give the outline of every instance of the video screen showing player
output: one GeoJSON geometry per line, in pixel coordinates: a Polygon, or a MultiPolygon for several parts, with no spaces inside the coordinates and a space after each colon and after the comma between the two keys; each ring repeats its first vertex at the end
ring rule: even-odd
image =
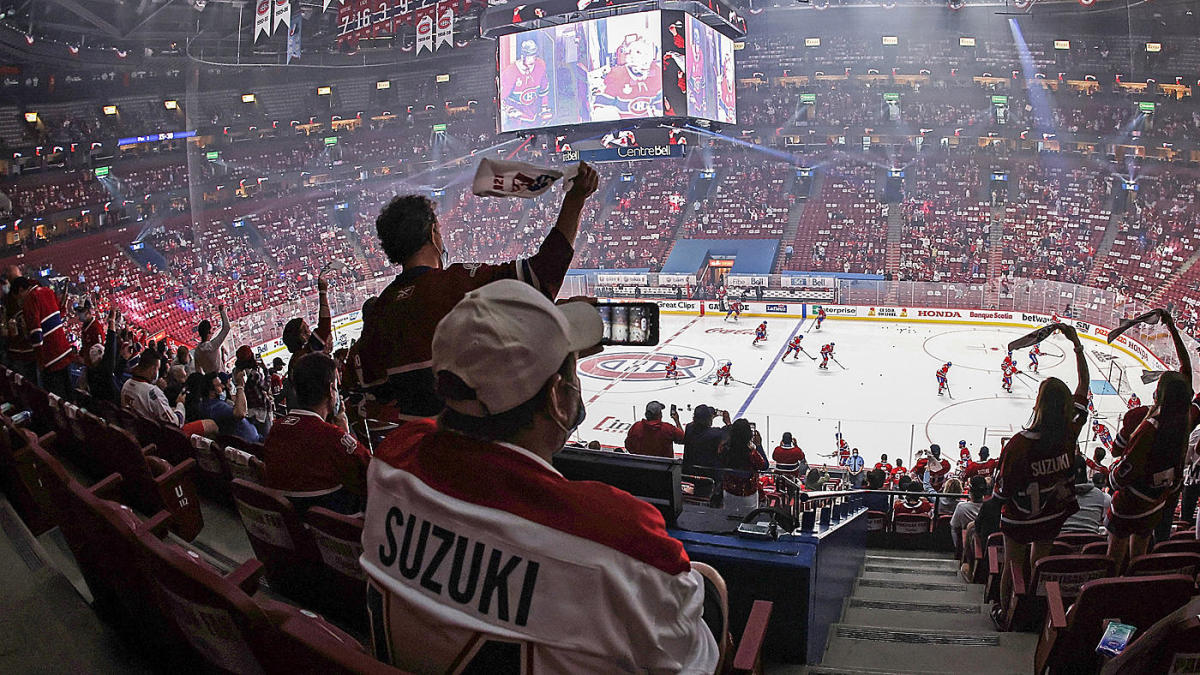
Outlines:
{"type": "Polygon", "coordinates": [[[685,24],[688,37],[686,66],[688,116],[728,123],[736,123],[735,78],[732,40],[691,16],[685,15],[685,24]]]}
{"type": "Polygon", "coordinates": [[[655,11],[586,21],[502,36],[499,42],[499,90],[501,130],[505,132],[551,126],[663,116],[662,69],[658,44],[660,40],[660,14],[655,11]]]}

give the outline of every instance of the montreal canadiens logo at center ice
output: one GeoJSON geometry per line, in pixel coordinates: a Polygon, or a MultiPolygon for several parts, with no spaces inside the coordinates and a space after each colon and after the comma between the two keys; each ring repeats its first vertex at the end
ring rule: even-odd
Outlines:
{"type": "Polygon", "coordinates": [[[578,362],[578,370],[585,375],[593,378],[632,381],[668,381],[667,367],[673,356],[677,356],[677,378],[682,379],[695,379],[704,375],[707,369],[708,359],[702,356],[670,354],[650,354],[642,352],[604,352],[604,353],[582,359],[578,362]]]}

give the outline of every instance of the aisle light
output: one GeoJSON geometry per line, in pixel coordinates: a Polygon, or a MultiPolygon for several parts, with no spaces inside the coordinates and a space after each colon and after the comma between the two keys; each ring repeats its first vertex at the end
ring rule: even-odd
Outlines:
{"type": "Polygon", "coordinates": [[[38,112],[26,112],[24,115],[25,122],[33,124],[38,121],[38,112]]]}
{"type": "Polygon", "coordinates": [[[118,114],[118,110],[117,106],[113,105],[107,105],[102,108],[103,113],[107,116],[112,116],[118,114]]]}
{"type": "Polygon", "coordinates": [[[164,100],[164,108],[168,110],[178,110],[178,100],[164,100]]]}
{"type": "Polygon", "coordinates": [[[256,95],[252,93],[248,93],[242,95],[241,99],[243,103],[252,103],[256,102],[256,95]]]}

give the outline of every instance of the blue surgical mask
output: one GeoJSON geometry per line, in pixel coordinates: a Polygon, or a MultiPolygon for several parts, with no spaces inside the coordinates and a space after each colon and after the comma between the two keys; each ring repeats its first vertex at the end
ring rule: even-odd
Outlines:
{"type": "Polygon", "coordinates": [[[218,400],[224,401],[227,399],[227,395],[225,391],[221,391],[218,396],[218,400]]]}

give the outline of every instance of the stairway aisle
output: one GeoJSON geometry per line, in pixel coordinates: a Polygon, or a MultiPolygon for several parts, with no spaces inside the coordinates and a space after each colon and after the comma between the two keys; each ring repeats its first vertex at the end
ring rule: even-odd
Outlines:
{"type": "Polygon", "coordinates": [[[985,299],[985,308],[999,308],[1000,292],[1000,286],[999,282],[1004,258],[1004,249],[1003,240],[1005,221],[1005,206],[1001,204],[991,208],[988,242],[989,250],[985,299]]]}
{"type": "Polygon", "coordinates": [[[808,675],[903,673],[961,673],[968,669],[975,675],[1030,672],[1038,635],[1029,633],[996,633],[983,600],[983,585],[967,584],[957,574],[957,563],[950,553],[869,549],[851,596],[845,601],[841,621],[832,626],[822,665],[808,667],[808,675]]]}
{"type": "Polygon", "coordinates": [[[1123,219],[1122,214],[1111,211],[1109,223],[1101,240],[1096,249],[1085,285],[1095,287],[1097,283],[1097,277],[1105,271],[1104,264],[1108,258],[1120,229],[1123,219]]]}

